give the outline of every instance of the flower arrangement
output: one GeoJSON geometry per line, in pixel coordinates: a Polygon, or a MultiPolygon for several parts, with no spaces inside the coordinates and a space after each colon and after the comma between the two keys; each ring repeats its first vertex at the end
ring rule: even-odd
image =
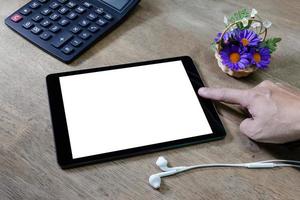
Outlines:
{"type": "Polygon", "coordinates": [[[234,77],[238,78],[247,76],[258,69],[266,69],[270,63],[271,55],[277,48],[277,43],[281,41],[281,38],[273,37],[267,39],[267,30],[271,27],[272,23],[268,20],[262,20],[257,14],[257,10],[255,9],[249,10],[245,8],[234,13],[229,17],[224,17],[225,28],[223,32],[218,33],[212,44],[215,51],[215,56],[222,71],[234,77]]]}

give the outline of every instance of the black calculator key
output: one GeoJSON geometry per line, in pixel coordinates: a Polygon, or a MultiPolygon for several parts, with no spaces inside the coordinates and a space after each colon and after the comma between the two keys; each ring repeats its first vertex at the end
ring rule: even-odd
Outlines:
{"type": "Polygon", "coordinates": [[[41,33],[43,31],[40,27],[36,26],[34,26],[31,30],[32,33],[37,34],[41,33]]]}
{"type": "Polygon", "coordinates": [[[52,36],[51,34],[47,32],[43,32],[40,36],[41,39],[46,40],[50,39],[52,36]]]}
{"type": "Polygon", "coordinates": [[[38,22],[42,20],[44,18],[42,16],[38,14],[38,15],[33,16],[32,19],[33,21],[38,22]]]}
{"type": "Polygon", "coordinates": [[[85,40],[87,40],[91,35],[91,34],[85,31],[83,31],[83,32],[79,34],[79,37],[85,40]]]}
{"type": "Polygon", "coordinates": [[[73,8],[78,5],[74,2],[71,1],[67,3],[66,6],[70,8],[73,8]]]}
{"type": "Polygon", "coordinates": [[[57,11],[61,14],[66,14],[69,10],[69,9],[65,7],[62,7],[57,11]]]}
{"type": "Polygon", "coordinates": [[[86,11],[87,10],[83,7],[79,6],[75,9],[76,12],[80,14],[86,11]]]}
{"type": "Polygon", "coordinates": [[[105,13],[103,17],[108,20],[112,20],[113,18],[114,17],[110,14],[106,13],[106,15],[105,13]]]}
{"type": "Polygon", "coordinates": [[[48,6],[53,9],[58,9],[56,8],[60,7],[60,3],[59,5],[57,2],[53,2],[48,6]]]}
{"type": "Polygon", "coordinates": [[[63,4],[67,2],[69,0],[58,0],[58,2],[63,4]]]}
{"type": "Polygon", "coordinates": [[[83,6],[88,7],[86,8],[91,8],[92,6],[92,4],[88,2],[84,1],[86,2],[83,2],[83,6]]]}
{"type": "Polygon", "coordinates": [[[35,9],[39,7],[40,7],[40,3],[33,1],[35,2],[33,2],[29,4],[30,8],[35,9]]]}
{"type": "Polygon", "coordinates": [[[62,48],[62,52],[66,54],[69,54],[73,52],[74,48],[72,46],[68,45],[66,45],[66,46],[62,48]]]}
{"type": "Polygon", "coordinates": [[[81,45],[82,44],[82,40],[81,40],[78,38],[74,38],[70,43],[75,47],[77,47],[81,45]]]}
{"type": "Polygon", "coordinates": [[[54,33],[58,32],[61,28],[58,26],[57,25],[53,25],[53,26],[49,28],[50,31],[54,33]]]}
{"type": "Polygon", "coordinates": [[[101,15],[104,13],[104,9],[102,8],[98,8],[94,11],[98,14],[101,15]]]}
{"type": "Polygon", "coordinates": [[[89,25],[91,23],[88,21],[89,20],[83,19],[79,21],[79,25],[83,27],[85,27],[89,25]]]}
{"type": "Polygon", "coordinates": [[[61,33],[56,36],[52,41],[51,45],[52,45],[57,48],[61,47],[63,45],[73,37],[74,36],[70,33],[65,31],[61,33]]]}
{"type": "Polygon", "coordinates": [[[98,25],[102,26],[106,25],[107,21],[103,19],[101,19],[101,18],[96,21],[96,22],[98,25]]]}
{"type": "Polygon", "coordinates": [[[77,18],[78,15],[74,12],[70,12],[66,17],[72,20],[76,18],[77,18]]]}
{"type": "Polygon", "coordinates": [[[48,1],[49,0],[38,0],[39,2],[44,3],[48,1]]]}
{"type": "Polygon", "coordinates": [[[41,26],[46,27],[50,26],[51,24],[52,23],[48,20],[47,19],[43,20],[40,24],[41,26]]]}
{"type": "Polygon", "coordinates": [[[88,30],[93,33],[98,31],[99,29],[100,28],[96,25],[92,25],[88,27],[88,30]]]}
{"type": "Polygon", "coordinates": [[[78,26],[74,26],[71,28],[71,32],[75,34],[80,32],[81,30],[82,29],[78,26]]]}
{"type": "Polygon", "coordinates": [[[41,13],[42,14],[46,16],[50,14],[51,13],[53,12],[48,8],[46,8],[42,10],[41,13]]]}
{"type": "Polygon", "coordinates": [[[52,13],[49,18],[54,21],[58,20],[60,17],[60,15],[56,13],[52,13]]]}
{"type": "Polygon", "coordinates": [[[95,13],[89,13],[87,16],[87,17],[89,20],[94,21],[96,18],[97,20],[98,15],[95,13]]]}
{"type": "Polygon", "coordinates": [[[69,20],[65,19],[61,19],[61,21],[60,19],[58,23],[62,26],[65,26],[69,24],[71,22],[69,20]]]}
{"type": "Polygon", "coordinates": [[[24,8],[20,10],[20,13],[23,15],[29,15],[31,12],[32,11],[28,8],[24,8]]]}
{"type": "Polygon", "coordinates": [[[22,26],[27,29],[31,28],[34,24],[30,21],[28,21],[24,23],[23,24],[22,26]]]}

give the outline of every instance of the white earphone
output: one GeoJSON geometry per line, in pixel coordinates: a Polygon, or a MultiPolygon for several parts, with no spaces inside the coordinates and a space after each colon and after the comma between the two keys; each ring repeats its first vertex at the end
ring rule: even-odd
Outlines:
{"type": "Polygon", "coordinates": [[[191,166],[190,166],[168,167],[168,161],[163,157],[161,156],[157,159],[156,164],[163,172],[151,175],[149,178],[149,183],[153,188],[157,189],[160,187],[161,183],[161,178],[164,177],[173,175],[186,171],[198,168],[219,167],[242,167],[252,169],[256,169],[280,167],[293,167],[300,168],[300,161],[286,160],[269,160],[254,162],[249,163],[233,164],[224,164],[220,163],[210,164],[203,164],[191,166]]]}

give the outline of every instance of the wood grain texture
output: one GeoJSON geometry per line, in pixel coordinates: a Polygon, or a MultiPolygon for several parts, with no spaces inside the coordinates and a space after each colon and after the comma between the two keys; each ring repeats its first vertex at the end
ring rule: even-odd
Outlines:
{"type": "Polygon", "coordinates": [[[4,25],[4,18],[27,2],[27,0],[0,0],[0,78],[0,199],[62,199],[66,200],[89,199],[93,200],[124,199],[244,199],[300,199],[300,175],[298,170],[291,169],[257,170],[231,169],[208,169],[198,170],[164,179],[161,190],[153,190],[148,184],[148,176],[159,171],[154,164],[159,155],[165,155],[174,165],[221,162],[246,162],[266,159],[281,158],[300,159],[300,149],[298,145],[290,146],[259,145],[239,133],[239,124],[244,117],[237,110],[221,104],[217,105],[228,134],[224,140],[140,156],[68,170],[61,170],[57,165],[46,90],[45,77],[50,73],[88,68],[183,55],[190,55],[197,65],[200,73],[208,86],[249,88],[266,79],[285,83],[300,88],[300,19],[299,14],[300,0],[257,0],[253,1],[247,0],[238,1],[232,0],[215,1],[209,0],[143,0],[128,20],[113,32],[95,45],[70,65],[63,64],[27,42],[4,25]],[[241,7],[257,8],[263,17],[270,19],[273,23],[271,35],[283,37],[279,50],[275,53],[269,70],[263,71],[241,80],[231,78],[223,74],[218,68],[209,46],[216,33],[223,28],[223,16],[241,7]]]}

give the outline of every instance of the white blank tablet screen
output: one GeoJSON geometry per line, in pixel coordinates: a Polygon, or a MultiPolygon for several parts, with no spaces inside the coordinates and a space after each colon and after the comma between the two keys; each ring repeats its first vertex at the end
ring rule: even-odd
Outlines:
{"type": "Polygon", "coordinates": [[[164,63],[97,72],[60,77],[60,81],[65,112],[72,154],[73,158],[78,158],[120,150],[181,139],[213,133],[208,122],[181,61],[173,61],[164,63]]]}

